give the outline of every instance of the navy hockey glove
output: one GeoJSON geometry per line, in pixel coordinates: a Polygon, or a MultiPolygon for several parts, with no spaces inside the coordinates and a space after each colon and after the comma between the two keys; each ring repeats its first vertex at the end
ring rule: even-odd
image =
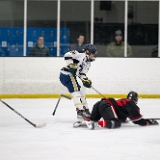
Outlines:
{"type": "Polygon", "coordinates": [[[87,78],[84,78],[82,81],[83,85],[87,88],[91,88],[92,84],[91,80],[87,78]]]}
{"type": "Polygon", "coordinates": [[[149,124],[150,125],[159,125],[159,124],[156,120],[152,119],[146,119],[146,120],[149,124]]]}
{"type": "Polygon", "coordinates": [[[68,65],[69,71],[73,76],[75,76],[77,71],[77,64],[73,63],[74,64],[70,64],[68,65]]]}

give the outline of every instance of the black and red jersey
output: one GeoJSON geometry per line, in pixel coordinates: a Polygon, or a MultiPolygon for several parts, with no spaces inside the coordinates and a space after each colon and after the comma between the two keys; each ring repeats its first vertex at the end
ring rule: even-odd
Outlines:
{"type": "Polygon", "coordinates": [[[115,100],[114,98],[105,98],[101,99],[104,100],[108,102],[111,106],[113,106],[114,109],[120,121],[125,122],[127,117],[131,119],[133,123],[140,124],[140,126],[142,121],[142,125],[145,125],[146,123],[142,117],[142,115],[140,113],[140,109],[136,104],[135,102],[127,98],[115,100]]]}

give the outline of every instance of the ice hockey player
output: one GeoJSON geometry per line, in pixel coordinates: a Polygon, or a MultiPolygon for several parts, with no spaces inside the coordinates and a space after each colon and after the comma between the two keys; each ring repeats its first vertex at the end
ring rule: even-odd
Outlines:
{"type": "Polygon", "coordinates": [[[91,65],[91,61],[92,63],[95,59],[94,57],[97,52],[97,51],[96,47],[92,44],[86,44],[83,50],[85,52],[81,53],[80,53],[77,51],[76,50],[68,52],[64,55],[64,58],[67,64],[67,66],[62,68],[60,74],[60,81],[68,90],[71,93],[74,104],[75,108],[76,106],[77,116],[78,120],[82,121],[83,119],[83,117],[88,118],[90,117],[90,112],[88,107],[87,102],[85,98],[85,93],[84,88],[80,86],[77,80],[77,76],[81,79],[84,86],[88,88],[90,88],[92,84],[91,80],[86,76],[86,74],[88,71],[91,65]]]}
{"type": "Polygon", "coordinates": [[[140,110],[138,106],[137,107],[138,99],[138,95],[136,92],[132,91],[128,93],[127,98],[115,100],[114,98],[104,98],[97,102],[93,107],[93,109],[91,115],[91,120],[97,122],[101,127],[108,128],[117,128],[121,127],[121,123],[124,122],[126,122],[127,118],[131,118],[129,119],[135,124],[137,124],[141,126],[156,125],[158,125],[158,123],[156,120],[152,119],[144,119],[140,113],[140,110]],[[101,120],[99,119],[104,118],[101,120]]]}

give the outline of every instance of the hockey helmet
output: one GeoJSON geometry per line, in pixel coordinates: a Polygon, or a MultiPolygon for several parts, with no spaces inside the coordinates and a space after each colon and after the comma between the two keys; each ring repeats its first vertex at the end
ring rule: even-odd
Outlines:
{"type": "Polygon", "coordinates": [[[97,50],[95,46],[92,44],[86,44],[84,48],[84,51],[87,51],[88,49],[89,53],[89,54],[93,53],[91,54],[97,54],[97,50]]]}
{"type": "Polygon", "coordinates": [[[138,103],[138,93],[134,91],[130,91],[127,96],[127,98],[131,99],[132,100],[136,102],[134,103],[138,103]]]}

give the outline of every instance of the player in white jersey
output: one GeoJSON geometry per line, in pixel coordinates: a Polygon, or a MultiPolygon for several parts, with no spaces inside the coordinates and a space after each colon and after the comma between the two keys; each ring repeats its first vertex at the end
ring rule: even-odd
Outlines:
{"type": "Polygon", "coordinates": [[[80,86],[77,80],[77,76],[81,79],[84,86],[88,88],[91,88],[92,83],[91,81],[86,75],[91,65],[91,62],[95,60],[95,58],[94,57],[97,52],[97,50],[95,46],[91,44],[86,44],[83,50],[83,53],[79,53],[78,51],[73,51],[67,52],[64,56],[64,58],[67,64],[67,66],[66,66],[61,69],[60,76],[60,80],[62,84],[66,87],[71,94],[73,99],[74,105],[76,108],[78,121],[79,120],[81,121],[84,117],[89,118],[90,116],[90,114],[87,102],[85,98],[85,93],[83,89],[84,88],[80,86]]]}

